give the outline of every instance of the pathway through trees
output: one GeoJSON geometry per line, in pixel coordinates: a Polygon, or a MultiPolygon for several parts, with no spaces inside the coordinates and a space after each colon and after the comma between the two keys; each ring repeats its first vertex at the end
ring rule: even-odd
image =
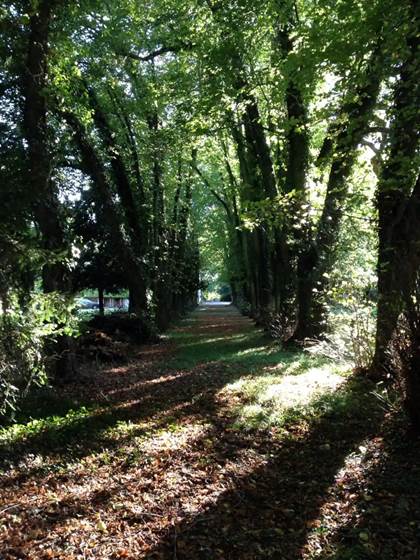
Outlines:
{"type": "Polygon", "coordinates": [[[0,558],[5,559],[115,559],[268,559],[326,558],[342,545],[356,557],[417,558],[416,539],[420,519],[418,482],[420,460],[408,460],[408,453],[420,453],[413,445],[396,444],[391,414],[386,415],[363,381],[349,381],[319,359],[298,353],[282,353],[231,306],[202,306],[180,324],[163,343],[139,348],[126,365],[107,367],[85,372],[83,379],[63,389],[55,416],[46,416],[46,408],[57,406],[57,402],[43,403],[38,419],[8,429],[3,448],[5,458],[0,493],[0,558]],[[296,391],[302,394],[304,387],[315,390],[296,411],[296,391]],[[268,396],[262,405],[254,402],[253,383],[268,396]],[[270,421],[270,406],[283,406],[282,420],[270,421]],[[387,538],[397,527],[399,537],[387,538]]]}

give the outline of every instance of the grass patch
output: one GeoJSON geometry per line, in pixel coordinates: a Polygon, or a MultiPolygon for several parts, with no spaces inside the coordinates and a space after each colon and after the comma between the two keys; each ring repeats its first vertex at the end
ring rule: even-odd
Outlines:
{"type": "Polygon", "coordinates": [[[34,419],[28,422],[22,423],[17,423],[0,429],[0,445],[11,445],[21,441],[43,435],[47,435],[51,442],[56,442],[65,432],[65,437],[69,437],[69,432],[79,433],[80,423],[91,417],[94,411],[82,406],[78,409],[68,411],[65,415],[61,416],[56,415],[39,419],[34,419]]]}
{"type": "Polygon", "coordinates": [[[273,426],[281,426],[287,423],[300,418],[309,418],[347,407],[348,393],[340,391],[340,387],[344,385],[348,377],[347,364],[337,364],[323,358],[312,356],[305,353],[295,354],[288,353],[281,356],[281,360],[277,364],[270,366],[264,365],[251,375],[241,377],[238,381],[227,385],[222,391],[228,398],[233,396],[233,401],[240,404],[235,404],[236,424],[237,428],[265,428],[273,426]]]}
{"type": "Polygon", "coordinates": [[[249,351],[250,347],[255,347],[255,354],[263,351],[267,344],[267,340],[265,340],[260,332],[249,332],[241,334],[227,335],[216,339],[215,334],[210,334],[200,337],[187,333],[174,331],[169,338],[177,345],[177,354],[169,361],[168,366],[171,369],[191,369],[199,364],[219,361],[222,362],[241,362],[241,353],[249,351]]]}
{"type": "Polygon", "coordinates": [[[78,409],[82,404],[87,406],[87,403],[83,403],[78,400],[71,399],[60,394],[60,390],[47,385],[39,387],[29,393],[27,397],[22,402],[19,410],[17,410],[13,418],[13,422],[20,424],[30,422],[33,420],[44,419],[55,416],[64,416],[72,410],[78,409]]]}
{"type": "Polygon", "coordinates": [[[230,384],[226,375],[227,383],[219,394],[227,396],[227,401],[234,402],[234,412],[237,418],[235,425],[238,429],[265,428],[272,426],[280,426],[301,418],[312,418],[330,409],[345,407],[345,394],[338,390],[347,381],[349,365],[346,361],[334,361],[327,357],[303,351],[286,351],[270,339],[266,337],[262,330],[248,329],[238,332],[223,334],[223,327],[206,330],[200,330],[200,314],[193,314],[181,327],[189,326],[188,330],[175,330],[170,335],[177,347],[177,354],[170,360],[169,367],[176,369],[191,369],[200,364],[220,363],[228,373],[230,364],[235,366],[235,377],[241,376],[230,384]]]}
{"type": "Polygon", "coordinates": [[[177,344],[177,353],[167,364],[170,369],[191,369],[202,363],[213,363],[218,362],[242,366],[248,374],[260,372],[262,368],[271,366],[275,369],[287,367],[290,374],[294,371],[298,374],[315,363],[322,364],[327,363],[328,359],[317,356],[312,356],[305,352],[286,351],[259,330],[244,333],[219,337],[212,335],[199,337],[193,336],[189,333],[177,332],[171,333],[170,338],[177,344]]]}

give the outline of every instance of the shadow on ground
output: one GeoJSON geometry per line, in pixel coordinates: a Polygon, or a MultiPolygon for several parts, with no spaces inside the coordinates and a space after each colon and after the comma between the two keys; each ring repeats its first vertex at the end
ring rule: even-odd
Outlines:
{"type": "Polygon", "coordinates": [[[158,351],[142,347],[139,358],[127,367],[106,368],[87,377],[81,392],[79,385],[67,388],[64,397],[80,407],[64,415],[38,420],[5,433],[1,513],[5,518],[0,534],[5,560],[24,558],[114,558],[255,560],[262,559],[347,559],[370,558],[415,560],[419,513],[418,461],[410,460],[410,452],[420,459],[418,445],[404,445],[392,430],[380,435],[384,416],[393,424],[366,382],[349,378],[333,395],[318,397],[312,408],[317,414],[301,415],[298,420],[279,425],[236,426],[237,412],[243,404],[235,395],[220,390],[239,379],[251,378],[272,364],[278,364],[297,375],[313,364],[322,367],[323,361],[309,361],[303,354],[284,353],[272,345],[232,308],[200,310],[174,330],[170,341],[158,351]],[[391,500],[399,495],[403,497],[397,518],[391,500]],[[403,472],[410,482],[399,483],[403,472]]]}

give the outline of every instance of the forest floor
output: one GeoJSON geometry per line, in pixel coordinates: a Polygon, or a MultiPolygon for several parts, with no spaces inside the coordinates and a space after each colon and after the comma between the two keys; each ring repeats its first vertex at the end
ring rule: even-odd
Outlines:
{"type": "Polygon", "coordinates": [[[201,307],[169,333],[160,344],[138,347],[126,365],[90,367],[76,382],[57,390],[31,409],[32,418],[0,430],[2,461],[0,489],[0,559],[93,559],[252,560],[257,559],[416,560],[420,559],[420,443],[404,433],[404,422],[391,400],[380,398],[372,385],[348,374],[349,366],[302,352],[282,351],[232,307],[201,307]]]}

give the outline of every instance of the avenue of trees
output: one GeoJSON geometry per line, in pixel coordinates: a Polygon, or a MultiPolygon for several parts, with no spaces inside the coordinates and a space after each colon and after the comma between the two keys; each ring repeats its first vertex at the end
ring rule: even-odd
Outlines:
{"type": "Polygon", "coordinates": [[[276,335],[288,346],[327,336],[332,306],[354,297],[371,301],[376,324],[375,350],[365,374],[379,380],[393,374],[398,365],[404,376],[405,397],[412,422],[420,427],[420,159],[420,3],[416,0],[148,0],[19,0],[0,3],[0,192],[0,295],[2,307],[0,334],[0,405],[5,411],[33,380],[54,369],[57,376],[69,374],[76,321],[72,301],[84,287],[104,292],[127,289],[131,308],[146,339],[194,306],[205,275],[220,271],[232,290],[233,303],[268,330],[275,324],[276,335]]]}

